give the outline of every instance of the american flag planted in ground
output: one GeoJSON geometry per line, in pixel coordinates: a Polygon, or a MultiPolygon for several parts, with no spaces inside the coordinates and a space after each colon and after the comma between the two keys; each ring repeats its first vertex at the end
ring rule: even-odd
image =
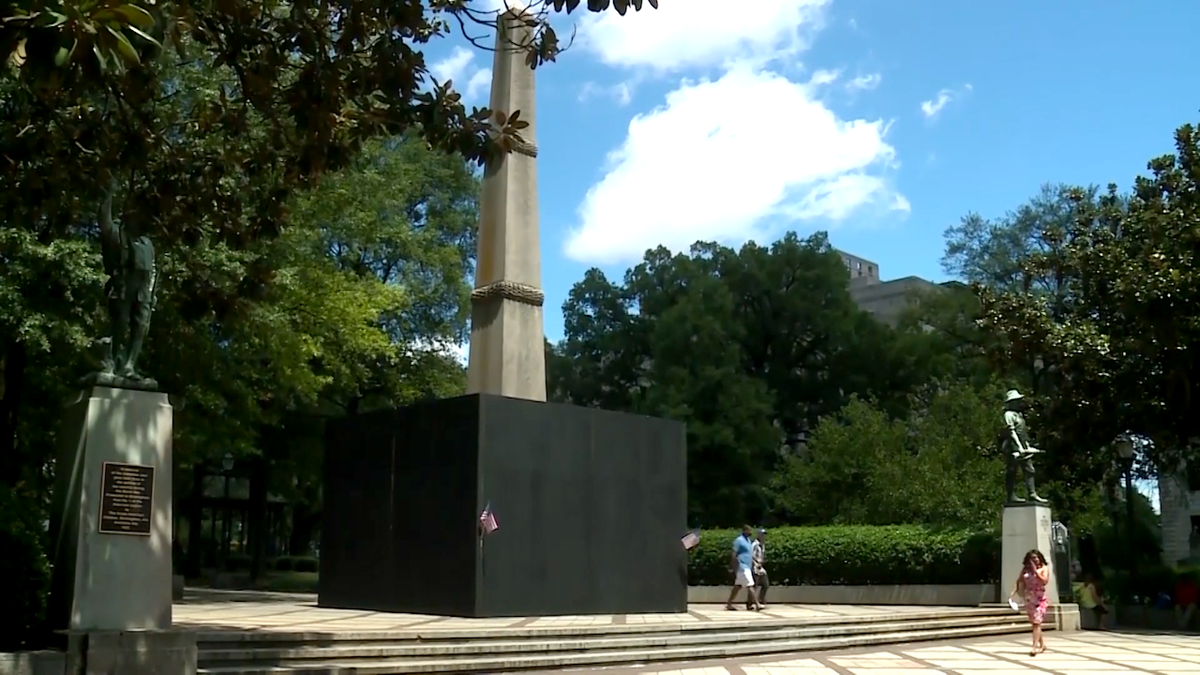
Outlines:
{"type": "Polygon", "coordinates": [[[498,522],[489,502],[480,515],[480,526],[485,536],[499,529],[498,522]]]}
{"type": "Polygon", "coordinates": [[[695,530],[689,532],[682,537],[681,541],[685,550],[689,550],[697,546],[700,542],[699,531],[695,530]]]}

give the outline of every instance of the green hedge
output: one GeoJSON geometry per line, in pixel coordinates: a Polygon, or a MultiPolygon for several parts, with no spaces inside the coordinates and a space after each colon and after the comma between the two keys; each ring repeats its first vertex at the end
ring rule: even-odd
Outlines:
{"type": "Polygon", "coordinates": [[[308,573],[314,573],[319,571],[319,561],[317,558],[308,556],[285,556],[274,559],[271,564],[272,570],[283,572],[288,571],[292,571],[308,573]]]}
{"type": "MultiPolygon", "coordinates": [[[[828,527],[789,527],[768,529],[766,566],[773,585],[875,585],[996,583],[1000,568],[1000,541],[997,533],[927,528],[920,526],[832,526],[828,527]]],[[[739,534],[739,530],[711,530],[701,532],[701,543],[689,553],[689,585],[729,585],[731,578],[729,564],[733,539],[739,534]]]]}

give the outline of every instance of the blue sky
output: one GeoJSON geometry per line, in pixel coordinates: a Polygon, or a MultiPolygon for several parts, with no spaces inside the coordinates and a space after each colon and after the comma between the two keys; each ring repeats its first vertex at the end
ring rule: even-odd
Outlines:
{"type": "MultiPolygon", "coordinates": [[[[618,280],[647,248],[661,244],[678,251],[699,238],[734,244],[775,239],[786,231],[828,230],[835,246],[877,262],[885,279],[912,275],[941,280],[942,233],[968,211],[997,217],[1034,194],[1043,182],[1130,184],[1151,157],[1171,151],[1173,129],[1200,119],[1194,27],[1200,25],[1200,4],[1174,0],[1140,3],[1105,0],[1013,0],[1002,5],[967,1],[765,0],[660,0],[660,9],[630,15],[575,16],[579,36],[573,49],[537,73],[540,217],[547,334],[552,341],[562,337],[561,303],[587,268],[597,266],[618,280]],[[733,13],[732,5],[756,11],[733,13]]],[[[486,103],[491,55],[446,39],[426,51],[435,76],[452,77],[469,102],[486,103]]]]}

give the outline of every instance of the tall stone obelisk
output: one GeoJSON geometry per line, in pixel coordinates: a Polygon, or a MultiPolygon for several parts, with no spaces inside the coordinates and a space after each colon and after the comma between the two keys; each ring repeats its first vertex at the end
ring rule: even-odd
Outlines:
{"type": "Polygon", "coordinates": [[[544,294],[541,289],[540,242],[536,162],[535,74],[525,61],[526,52],[518,47],[532,41],[531,29],[523,24],[521,10],[510,10],[499,17],[489,108],[507,114],[520,110],[519,118],[530,124],[520,132],[527,144],[486,166],[482,188],[475,288],[473,292],[467,394],[483,393],[539,401],[546,401],[543,313],[544,294]]]}

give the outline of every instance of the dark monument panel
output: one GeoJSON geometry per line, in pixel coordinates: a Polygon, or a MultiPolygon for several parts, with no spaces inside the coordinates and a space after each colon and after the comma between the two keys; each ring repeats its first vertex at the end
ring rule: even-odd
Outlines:
{"type": "Polygon", "coordinates": [[[483,398],[481,475],[484,487],[481,500],[491,499],[500,522],[500,531],[485,542],[481,566],[484,576],[479,611],[485,616],[659,612],[686,611],[686,577],[679,574],[684,555],[679,539],[686,523],[686,452],[683,424],[648,417],[496,397],[483,398]],[[498,484],[530,526],[520,523],[520,538],[504,529],[513,520],[485,486],[498,484]]]}
{"type": "Polygon", "coordinates": [[[320,597],[322,606],[469,616],[511,616],[685,611],[686,607],[686,561],[679,540],[686,526],[686,444],[683,424],[633,415],[484,395],[474,395],[359,416],[328,425],[320,597]],[[500,529],[487,537],[479,533],[479,513],[490,501],[500,529]]]}
{"type": "Polygon", "coordinates": [[[591,441],[587,410],[498,398],[483,400],[479,498],[481,506],[491,503],[501,529],[484,539],[480,559],[480,610],[488,615],[565,614],[595,603],[590,571],[594,555],[590,506],[596,502],[587,468],[591,441]]]}
{"type": "Polygon", "coordinates": [[[477,474],[478,404],[469,398],[455,398],[429,405],[416,406],[394,412],[392,422],[395,444],[393,473],[393,541],[397,557],[390,573],[396,578],[395,607],[414,612],[469,616],[474,612],[476,537],[479,514],[475,507],[477,474]]]}
{"type": "Polygon", "coordinates": [[[151,535],[154,473],[155,467],[111,462],[104,462],[102,468],[98,528],[99,533],[144,536],[151,535]]]}
{"type": "Polygon", "coordinates": [[[319,593],[321,606],[384,609],[391,594],[392,542],[385,534],[391,530],[391,503],[393,431],[390,419],[376,415],[328,423],[324,468],[325,484],[322,519],[319,593]]]}
{"type": "MultiPolygon", "coordinates": [[[[605,569],[597,571],[596,586],[602,603],[639,604],[655,607],[655,611],[686,611],[686,555],[679,540],[686,520],[686,488],[681,476],[686,476],[686,450],[683,426],[647,417],[598,412],[593,413],[593,437],[596,450],[591,473],[600,484],[598,506],[599,516],[595,538],[606,543],[605,569]],[[636,555],[627,555],[631,546],[637,551],[636,555]]],[[[615,605],[610,611],[619,611],[615,605]]]]}

